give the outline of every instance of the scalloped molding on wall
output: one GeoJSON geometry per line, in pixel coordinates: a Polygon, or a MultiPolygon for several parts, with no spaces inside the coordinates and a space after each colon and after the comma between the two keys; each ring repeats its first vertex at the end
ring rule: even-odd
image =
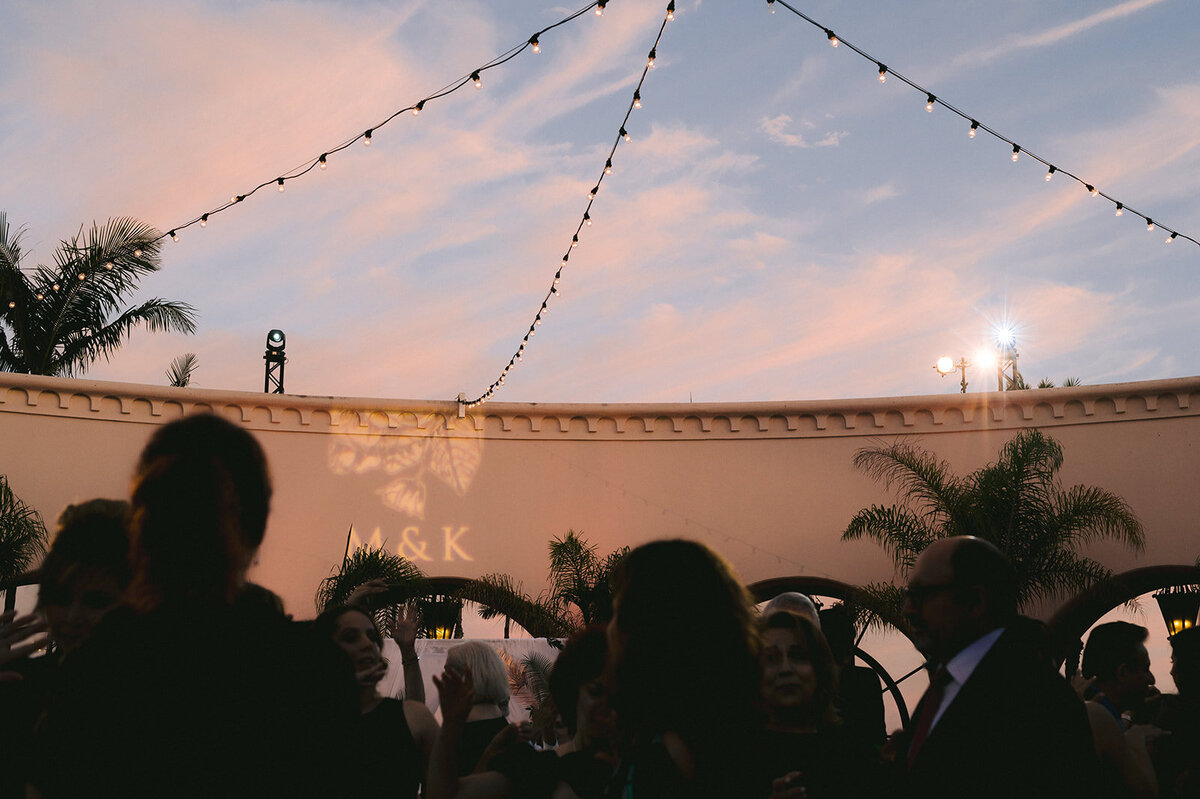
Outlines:
{"type": "Polygon", "coordinates": [[[494,402],[468,412],[460,421],[457,402],[321,397],[178,388],[0,373],[0,412],[158,425],[195,411],[212,411],[255,430],[379,435],[390,429],[401,435],[444,425],[442,435],[456,436],[455,429],[470,437],[554,440],[642,440],[757,439],[880,436],[1043,427],[1198,416],[1200,407],[1190,401],[1200,393],[1200,377],[1023,391],[861,399],[742,403],[658,404],[555,404],[494,402]]]}

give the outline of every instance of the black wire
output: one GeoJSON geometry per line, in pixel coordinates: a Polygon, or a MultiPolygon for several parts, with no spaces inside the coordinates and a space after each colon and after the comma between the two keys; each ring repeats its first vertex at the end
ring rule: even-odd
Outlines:
{"type": "MultiPolygon", "coordinates": [[[[522,357],[529,340],[535,333],[542,316],[548,311],[550,301],[556,294],[556,287],[569,261],[571,251],[578,240],[579,234],[590,218],[590,211],[613,158],[626,133],[626,126],[631,116],[650,67],[648,55],[634,93],[630,101],[607,159],[575,231],[571,242],[556,271],[550,287],[544,297],[531,325],[508,363],[499,376],[483,393],[473,400],[463,402],[468,408],[488,400],[498,391],[508,373],[522,357]]],[[[668,19],[664,17],[650,53],[655,53],[665,30],[668,19]]],[[[674,0],[668,4],[668,13],[674,9],[674,0]]]]}
{"type": "MultiPolygon", "coordinates": [[[[1016,142],[939,97],[934,93],[900,73],[886,66],[886,73],[926,95],[935,104],[943,107],[965,120],[970,121],[974,127],[1013,147],[1018,147],[1021,153],[1049,168],[1053,167],[1056,174],[1061,174],[1075,181],[1092,192],[1096,186],[1075,174],[1058,166],[1047,159],[1028,150],[1016,142]]],[[[831,29],[800,11],[784,0],[768,0],[768,4],[778,4],[828,35],[833,33],[831,29]]],[[[838,42],[865,59],[882,68],[884,62],[837,35],[838,42]]],[[[1149,225],[1151,221],[1151,217],[1105,193],[1097,190],[1097,196],[1101,196],[1123,209],[1146,220],[1149,225]]],[[[1200,246],[1200,241],[1192,237],[1162,225],[1156,219],[1153,224],[1174,237],[1186,239],[1200,246]]]]}

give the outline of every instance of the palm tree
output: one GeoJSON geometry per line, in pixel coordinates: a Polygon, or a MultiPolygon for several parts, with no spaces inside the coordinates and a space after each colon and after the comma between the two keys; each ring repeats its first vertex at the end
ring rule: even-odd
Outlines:
{"type": "MultiPolygon", "coordinates": [[[[1077,548],[1101,539],[1113,539],[1137,552],[1144,548],[1144,529],[1124,499],[1102,488],[1087,486],[1062,487],[1056,477],[1064,461],[1061,444],[1037,430],[1025,430],[1004,444],[997,461],[960,478],[952,473],[947,462],[905,440],[856,452],[853,465],[897,492],[902,503],[889,506],[873,505],[856,513],[843,533],[843,540],[874,539],[889,553],[899,574],[906,575],[922,550],[936,539],[970,534],[990,541],[1009,557],[1018,574],[1018,600],[1022,608],[1038,601],[1073,594],[1111,576],[1111,572],[1096,561],[1077,553],[1077,548]]],[[[899,623],[900,591],[894,584],[875,583],[865,587],[860,601],[886,621],[899,623]]]]}
{"type": "Polygon", "coordinates": [[[6,475],[0,475],[0,584],[28,571],[36,559],[45,552],[48,535],[39,513],[19,499],[11,489],[6,475]]]}
{"type": "Polygon", "coordinates": [[[159,232],[129,217],[116,218],[60,243],[53,253],[54,265],[23,269],[20,241],[23,231],[10,228],[5,214],[0,211],[0,371],[73,377],[84,372],[98,358],[110,359],[137,326],[144,324],[150,331],[172,331],[190,334],[195,330],[195,309],[186,303],[153,298],[133,307],[126,307],[126,298],[135,291],[141,278],[161,268],[159,232]]]}
{"type": "Polygon", "coordinates": [[[188,352],[174,359],[166,373],[170,387],[185,387],[189,386],[193,373],[198,365],[198,359],[195,353],[188,352]]]}

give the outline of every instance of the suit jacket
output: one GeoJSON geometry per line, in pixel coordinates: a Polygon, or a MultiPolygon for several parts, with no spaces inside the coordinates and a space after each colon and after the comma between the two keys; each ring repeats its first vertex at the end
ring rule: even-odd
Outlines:
{"type": "Polygon", "coordinates": [[[1097,765],[1085,708],[1067,682],[1036,655],[1032,643],[1014,628],[1007,629],[986,654],[927,737],[910,768],[905,766],[910,729],[901,744],[897,765],[907,772],[903,775],[904,795],[932,799],[939,797],[1001,798],[1036,797],[1071,799],[1091,796],[1097,765]]]}

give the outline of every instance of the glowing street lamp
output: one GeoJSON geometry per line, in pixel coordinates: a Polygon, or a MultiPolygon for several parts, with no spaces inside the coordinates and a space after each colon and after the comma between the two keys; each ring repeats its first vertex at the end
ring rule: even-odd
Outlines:
{"type": "Polygon", "coordinates": [[[966,369],[971,365],[963,356],[956,364],[950,356],[944,356],[939,358],[933,367],[943,378],[955,370],[959,370],[961,374],[960,393],[966,393],[967,388],[966,369]]]}
{"type": "Polygon", "coordinates": [[[1018,354],[1015,347],[1016,339],[1015,331],[1011,327],[1003,326],[996,329],[995,334],[998,351],[996,355],[998,387],[999,391],[1013,390],[1025,385],[1017,367],[1018,354]]]}

